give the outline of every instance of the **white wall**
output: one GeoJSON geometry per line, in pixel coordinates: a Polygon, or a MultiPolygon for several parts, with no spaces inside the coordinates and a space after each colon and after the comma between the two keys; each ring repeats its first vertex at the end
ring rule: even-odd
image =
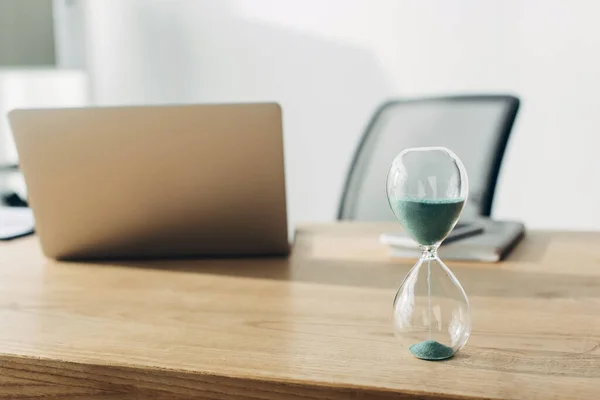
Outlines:
{"type": "Polygon", "coordinates": [[[181,0],[93,0],[84,4],[86,50],[79,62],[90,67],[93,94],[99,103],[140,103],[278,100],[284,105],[288,187],[291,221],[333,219],[345,170],[359,134],[376,104],[391,95],[492,91],[515,92],[524,101],[505,162],[494,211],[497,217],[522,219],[532,228],[600,229],[600,214],[593,206],[600,204],[599,163],[593,153],[599,145],[597,95],[600,91],[600,54],[596,50],[600,41],[600,27],[594,20],[600,6],[591,1],[527,0],[403,0],[252,0],[181,0]]]}
{"type": "Polygon", "coordinates": [[[87,12],[87,59],[92,79],[92,93],[99,104],[210,102],[277,101],[283,105],[289,213],[291,224],[300,220],[330,220],[335,215],[345,173],[357,140],[370,115],[380,101],[393,92],[393,84],[386,77],[373,52],[352,44],[334,41],[320,35],[301,32],[272,23],[245,18],[234,2],[220,1],[145,1],[93,2],[87,12]]]}

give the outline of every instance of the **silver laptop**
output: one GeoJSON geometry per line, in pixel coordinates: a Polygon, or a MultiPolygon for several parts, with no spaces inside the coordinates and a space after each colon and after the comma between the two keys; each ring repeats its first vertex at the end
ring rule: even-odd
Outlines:
{"type": "Polygon", "coordinates": [[[286,210],[281,109],[277,104],[238,104],[230,105],[157,106],[19,110],[8,113],[19,156],[19,161],[27,186],[29,202],[35,218],[37,232],[46,257],[60,259],[124,258],[271,255],[286,255],[289,251],[286,210]]]}

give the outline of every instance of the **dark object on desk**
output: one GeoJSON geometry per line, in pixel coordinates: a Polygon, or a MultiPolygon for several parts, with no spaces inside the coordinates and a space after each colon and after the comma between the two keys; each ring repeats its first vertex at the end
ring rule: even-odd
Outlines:
{"type": "Polygon", "coordinates": [[[17,194],[13,192],[2,195],[2,205],[10,207],[28,207],[28,203],[17,194]]]}
{"type": "MultiPolygon", "coordinates": [[[[505,258],[520,241],[525,233],[525,227],[523,223],[512,221],[496,221],[485,218],[481,218],[476,222],[483,227],[484,233],[451,242],[447,244],[443,243],[439,250],[440,257],[449,260],[497,262],[505,258]]],[[[380,238],[381,242],[390,246],[392,257],[412,259],[419,258],[421,254],[421,250],[413,246],[409,247],[404,245],[404,237],[396,234],[383,234],[380,238]]]]}
{"type": "Polygon", "coordinates": [[[18,165],[16,164],[7,164],[3,165],[0,165],[0,172],[9,172],[18,171],[19,169],[18,165]]]}
{"type": "Polygon", "coordinates": [[[389,207],[385,191],[385,178],[394,157],[401,151],[409,147],[443,146],[452,150],[463,161],[469,177],[469,197],[462,215],[463,221],[482,216],[490,216],[496,183],[507,143],[519,108],[519,98],[507,95],[466,95],[459,96],[387,101],[377,110],[369,124],[357,149],[348,174],[338,213],[338,219],[362,221],[396,221],[389,207]]]}
{"type": "MultiPolygon", "coordinates": [[[[0,194],[0,241],[6,241],[28,236],[34,233],[34,221],[32,213],[28,207],[28,203],[16,193],[12,192],[0,194]]],[[[0,165],[0,173],[8,173],[17,172],[19,169],[17,165],[0,165]]]]}
{"type": "MultiPolygon", "coordinates": [[[[28,207],[28,203],[17,194],[13,192],[4,192],[0,191],[0,206],[19,207],[28,207]]],[[[0,174],[10,174],[19,173],[19,166],[16,164],[4,164],[0,166],[0,174]]],[[[0,189],[5,190],[5,188],[0,188],[0,189]]]]}

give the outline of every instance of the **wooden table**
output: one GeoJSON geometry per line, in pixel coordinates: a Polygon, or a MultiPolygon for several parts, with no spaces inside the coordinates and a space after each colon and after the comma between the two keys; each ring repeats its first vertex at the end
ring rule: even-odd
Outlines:
{"type": "Polygon", "coordinates": [[[423,362],[398,349],[391,330],[390,315],[393,296],[410,264],[388,259],[388,251],[377,243],[378,233],[391,229],[391,225],[337,224],[299,228],[291,259],[125,262],[98,264],[57,263],[43,259],[34,237],[0,245],[0,398],[52,397],[59,399],[177,399],[190,398],[234,400],[282,399],[597,399],[600,395],[600,233],[531,233],[506,262],[499,264],[450,264],[464,286],[472,301],[474,328],[470,342],[455,358],[445,362],[423,362]]]}

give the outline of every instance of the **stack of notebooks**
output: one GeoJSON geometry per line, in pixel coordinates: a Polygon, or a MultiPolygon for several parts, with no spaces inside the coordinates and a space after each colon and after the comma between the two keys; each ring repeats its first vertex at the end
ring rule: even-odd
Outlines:
{"type": "MultiPolygon", "coordinates": [[[[468,223],[459,223],[439,248],[438,253],[443,260],[479,261],[484,262],[497,262],[503,259],[517,245],[524,235],[525,228],[523,223],[512,221],[497,221],[482,218],[468,223]]],[[[391,247],[391,253],[393,257],[410,259],[419,258],[422,252],[418,245],[407,235],[402,231],[382,234],[379,241],[391,247]]]]}

